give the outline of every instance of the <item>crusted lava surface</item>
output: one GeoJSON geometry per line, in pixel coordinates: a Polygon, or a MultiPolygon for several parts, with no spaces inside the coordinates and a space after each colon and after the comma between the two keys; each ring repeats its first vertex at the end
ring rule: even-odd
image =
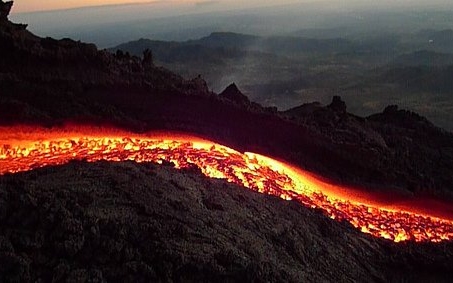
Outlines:
{"type": "Polygon", "coordinates": [[[72,162],[64,166],[48,167],[0,177],[0,281],[43,281],[94,282],[111,281],[146,282],[198,282],[202,281],[219,282],[247,281],[252,282],[337,282],[358,281],[362,282],[417,281],[432,280],[437,282],[448,281],[453,270],[453,243],[427,244],[403,243],[397,244],[361,233],[348,224],[332,221],[319,211],[309,209],[294,201],[288,201],[247,190],[222,180],[205,178],[197,169],[176,170],[171,166],[149,164],[99,162],[95,163],[72,162]]]}

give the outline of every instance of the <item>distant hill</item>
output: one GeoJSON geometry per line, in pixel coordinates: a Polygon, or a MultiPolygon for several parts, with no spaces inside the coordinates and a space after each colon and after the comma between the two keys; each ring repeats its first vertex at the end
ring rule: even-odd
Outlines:
{"type": "Polygon", "coordinates": [[[186,43],[191,44],[201,44],[199,45],[215,48],[221,47],[245,50],[253,49],[253,48],[262,38],[258,36],[229,32],[214,32],[208,36],[195,40],[191,40],[186,43]]]}
{"type": "Polygon", "coordinates": [[[412,67],[419,66],[444,66],[453,65],[453,54],[448,54],[431,51],[426,50],[422,50],[402,55],[395,58],[391,65],[399,66],[403,67],[404,66],[412,67]]]}
{"type": "Polygon", "coordinates": [[[432,30],[434,29],[423,29],[418,32],[413,34],[407,38],[406,37],[406,42],[410,44],[409,46],[415,46],[419,49],[424,49],[437,52],[444,53],[451,53],[453,50],[453,29],[432,30]]]}
{"type": "Polygon", "coordinates": [[[348,40],[339,38],[325,39],[308,38],[292,36],[280,36],[262,37],[247,35],[232,33],[212,33],[211,35],[194,42],[213,47],[218,47],[223,46],[237,48],[237,49],[254,50],[264,52],[273,53],[281,55],[285,55],[302,52],[343,52],[354,47],[354,44],[348,40]]]}
{"type": "Polygon", "coordinates": [[[111,51],[121,50],[140,57],[145,49],[151,49],[156,63],[167,68],[187,79],[201,75],[213,91],[220,92],[234,81],[251,100],[267,106],[274,106],[280,109],[288,109],[315,100],[325,103],[334,95],[341,95],[348,103],[352,112],[359,115],[369,115],[384,108],[387,104],[398,104],[427,116],[436,124],[451,130],[453,126],[451,110],[453,87],[451,80],[453,61],[452,47],[447,51],[437,50],[428,39],[432,38],[437,43],[443,35],[446,50],[450,30],[425,30],[417,33],[405,34],[377,33],[357,35],[348,39],[326,39],[295,36],[266,37],[230,32],[217,32],[198,39],[180,42],[170,42],[142,39],[126,43],[115,47],[111,51]]]}
{"type": "Polygon", "coordinates": [[[418,33],[418,35],[424,38],[429,41],[431,41],[431,45],[432,44],[436,46],[450,48],[453,46],[453,30],[451,29],[446,29],[442,30],[423,30],[418,33]]]}
{"type": "Polygon", "coordinates": [[[347,29],[340,27],[337,27],[333,28],[314,28],[302,29],[292,32],[291,35],[299,37],[311,38],[315,38],[322,39],[339,37],[339,36],[343,37],[347,35],[349,31],[347,29]]]}
{"type": "Polygon", "coordinates": [[[412,67],[398,67],[385,70],[378,79],[378,83],[388,83],[400,85],[403,88],[421,91],[428,91],[434,93],[453,93],[453,65],[443,67],[428,67],[424,66],[412,67]]]}
{"type": "Polygon", "coordinates": [[[203,54],[215,56],[239,56],[243,55],[238,51],[256,51],[266,53],[272,53],[278,55],[288,55],[305,52],[322,53],[328,52],[335,53],[345,52],[357,46],[349,40],[337,38],[329,39],[318,39],[289,36],[281,36],[263,37],[227,32],[215,32],[206,37],[195,40],[191,40],[183,42],[167,42],[147,40],[143,39],[119,45],[110,50],[116,50],[120,49],[126,51],[137,54],[147,48],[151,49],[158,57],[162,54],[162,60],[168,59],[169,54],[176,53],[203,54]]]}
{"type": "Polygon", "coordinates": [[[144,50],[150,49],[157,60],[168,63],[188,63],[202,60],[208,62],[220,64],[223,59],[240,58],[246,56],[246,52],[239,50],[220,47],[211,47],[202,45],[198,43],[182,42],[172,42],[160,41],[145,39],[139,39],[139,40],[121,44],[109,50],[112,51],[122,50],[128,52],[132,55],[141,56],[144,50]]]}

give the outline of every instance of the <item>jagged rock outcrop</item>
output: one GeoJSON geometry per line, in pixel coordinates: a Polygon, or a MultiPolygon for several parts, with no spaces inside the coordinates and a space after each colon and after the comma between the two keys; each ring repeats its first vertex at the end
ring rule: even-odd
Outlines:
{"type": "Polygon", "coordinates": [[[13,1],[8,1],[6,2],[0,1],[0,22],[4,22],[8,20],[8,17],[10,12],[13,5],[13,1]]]}
{"type": "Polygon", "coordinates": [[[199,95],[206,97],[213,95],[214,94],[210,91],[208,86],[205,80],[204,80],[200,75],[188,81],[187,85],[186,83],[187,88],[186,88],[189,93],[199,95]]]}
{"type": "Polygon", "coordinates": [[[414,112],[402,109],[398,109],[398,105],[390,105],[385,108],[383,112],[369,116],[369,120],[378,121],[389,124],[397,125],[401,127],[410,128],[417,128],[422,132],[423,128],[436,130],[434,129],[438,129],[427,119],[414,112]]]}
{"type": "Polygon", "coordinates": [[[247,96],[244,95],[238,88],[235,83],[231,83],[221,94],[220,92],[219,96],[227,99],[240,105],[250,105],[250,101],[247,96]]]}
{"type": "Polygon", "coordinates": [[[365,119],[346,113],[346,103],[338,96],[334,96],[331,103],[324,107],[319,102],[309,103],[285,111],[285,115],[289,116],[291,119],[295,119],[299,122],[310,126],[313,131],[317,131],[321,133],[325,136],[329,136],[334,144],[343,145],[354,145],[361,148],[385,150],[386,146],[385,142],[381,136],[367,125],[365,119]]]}
{"type": "Polygon", "coordinates": [[[341,98],[340,96],[333,96],[332,102],[331,103],[328,107],[333,110],[337,112],[344,113],[346,113],[346,108],[347,110],[346,104],[341,98]]]}
{"type": "Polygon", "coordinates": [[[145,51],[144,49],[143,55],[142,64],[146,66],[152,66],[154,65],[153,58],[153,54],[151,50],[150,49],[146,49],[145,51]]]}
{"type": "Polygon", "coordinates": [[[0,32],[5,30],[12,31],[23,31],[27,28],[27,24],[19,24],[11,23],[8,19],[8,17],[13,5],[13,1],[10,1],[4,2],[0,0],[0,32]]]}
{"type": "Polygon", "coordinates": [[[427,195],[448,196],[451,200],[453,195],[448,188],[449,178],[453,173],[453,167],[447,164],[453,164],[453,135],[436,127],[425,118],[411,111],[401,110],[395,105],[389,106],[381,113],[362,118],[343,112],[345,108],[344,102],[337,98],[329,106],[323,107],[318,104],[307,104],[284,112],[291,119],[308,126],[313,131],[331,138],[331,142],[334,152],[348,155],[347,159],[365,167],[369,166],[371,174],[382,180],[392,179],[392,186],[397,186],[416,195],[427,195]]]}
{"type": "Polygon", "coordinates": [[[449,182],[445,176],[451,176],[453,169],[449,163],[453,161],[453,134],[445,131],[434,126],[430,121],[414,112],[400,109],[396,105],[392,105],[385,108],[382,113],[375,114],[368,117],[369,126],[381,134],[393,156],[393,160],[389,158],[387,162],[391,161],[395,169],[394,174],[399,176],[399,182],[404,184],[407,189],[417,194],[433,194],[441,196],[448,190],[449,182]]]}

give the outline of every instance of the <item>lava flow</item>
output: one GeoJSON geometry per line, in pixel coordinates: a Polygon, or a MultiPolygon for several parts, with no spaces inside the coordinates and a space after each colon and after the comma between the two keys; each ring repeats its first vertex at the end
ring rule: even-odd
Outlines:
{"type": "Polygon", "coordinates": [[[74,159],[83,159],[91,162],[100,160],[117,161],[132,160],[138,162],[173,162],[178,169],[197,165],[206,176],[224,179],[259,192],[277,196],[287,200],[293,199],[308,207],[320,209],[330,218],[340,221],[347,221],[365,233],[399,242],[408,240],[420,242],[425,241],[437,242],[453,239],[453,221],[432,216],[412,210],[380,205],[371,199],[357,198],[347,193],[348,189],[330,184],[308,173],[286,164],[258,154],[250,153],[241,153],[225,146],[191,136],[171,135],[138,135],[120,131],[85,128],[74,130],[38,130],[30,128],[12,127],[8,128],[0,128],[0,175],[30,170],[49,165],[63,164],[74,159]]]}

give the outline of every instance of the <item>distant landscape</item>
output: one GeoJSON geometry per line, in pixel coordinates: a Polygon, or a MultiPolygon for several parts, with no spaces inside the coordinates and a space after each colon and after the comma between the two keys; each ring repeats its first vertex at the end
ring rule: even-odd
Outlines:
{"type": "Polygon", "coordinates": [[[424,115],[436,125],[449,131],[453,130],[453,31],[453,8],[441,5],[392,7],[389,11],[384,5],[373,7],[356,5],[352,6],[333,4],[326,8],[320,3],[305,3],[248,9],[217,10],[214,6],[191,6],[174,8],[169,4],[102,7],[66,10],[55,13],[46,12],[17,14],[12,17],[18,21],[30,23],[29,28],[39,34],[60,38],[69,37],[95,43],[100,48],[107,48],[113,52],[120,50],[136,56],[142,56],[144,49],[151,49],[155,65],[161,65],[189,79],[199,76],[206,80],[209,88],[218,93],[234,81],[251,100],[267,106],[274,106],[281,110],[286,110],[302,104],[317,101],[323,104],[329,103],[334,95],[340,95],[348,106],[348,111],[358,115],[365,116],[381,111],[388,105],[395,104],[424,115]],[[63,24],[51,24],[61,18],[66,18],[63,24]]]}
{"type": "Polygon", "coordinates": [[[453,46],[453,30],[425,31],[410,35],[384,35],[356,40],[340,38],[319,39],[293,36],[282,36],[262,37],[232,33],[214,33],[200,39],[181,42],[171,42],[142,39],[122,44],[110,50],[114,52],[121,50],[140,57],[144,49],[152,50],[157,65],[162,65],[188,78],[201,75],[215,92],[219,92],[231,82],[235,82],[252,100],[268,106],[276,106],[282,111],[307,102],[318,101],[325,104],[335,95],[340,95],[347,103],[351,112],[361,115],[367,115],[380,111],[390,104],[396,104],[425,115],[436,124],[449,130],[453,129],[453,83],[451,79],[453,75],[453,54],[448,52],[448,46],[453,46]]]}

